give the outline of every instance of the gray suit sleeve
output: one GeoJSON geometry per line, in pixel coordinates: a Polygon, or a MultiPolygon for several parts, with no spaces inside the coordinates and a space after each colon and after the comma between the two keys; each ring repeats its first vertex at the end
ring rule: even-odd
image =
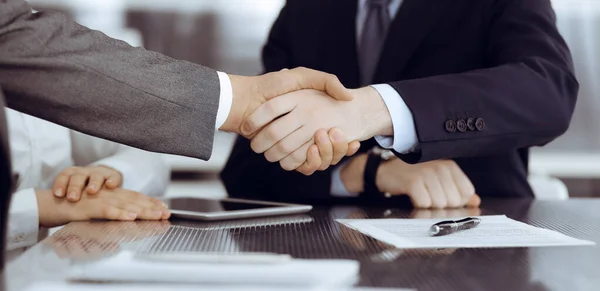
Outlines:
{"type": "Polygon", "coordinates": [[[85,133],[146,150],[208,159],[211,153],[220,93],[219,80],[216,71],[193,63],[172,59],[160,54],[132,47],[121,41],[112,39],[101,33],[81,26],[59,13],[49,12],[32,13],[29,5],[24,0],[0,0],[0,84],[5,94],[8,107],[85,133]]]}

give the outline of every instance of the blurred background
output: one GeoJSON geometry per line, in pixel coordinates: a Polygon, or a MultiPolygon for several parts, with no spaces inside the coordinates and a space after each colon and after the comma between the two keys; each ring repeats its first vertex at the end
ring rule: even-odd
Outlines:
{"type": "MultiPolygon", "coordinates": [[[[56,10],[66,13],[80,23],[103,32],[110,36],[124,40],[133,45],[160,52],[169,56],[201,64],[233,74],[252,75],[261,73],[260,52],[271,25],[285,1],[281,0],[91,0],[29,0],[36,10],[56,10]]],[[[573,55],[577,74],[581,87],[577,108],[569,130],[565,135],[543,148],[535,148],[532,152],[530,170],[533,174],[558,178],[566,184],[570,197],[600,195],[600,93],[600,0],[552,0],[556,13],[559,28],[570,47],[573,55]]],[[[172,168],[173,183],[167,195],[224,196],[225,191],[217,176],[226,161],[235,136],[219,132],[215,141],[216,150],[209,162],[173,156],[165,156],[172,168]]]]}

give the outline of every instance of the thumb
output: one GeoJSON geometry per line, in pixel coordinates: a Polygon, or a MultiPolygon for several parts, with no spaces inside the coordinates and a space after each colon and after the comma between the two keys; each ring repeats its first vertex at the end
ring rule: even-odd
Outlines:
{"type": "Polygon", "coordinates": [[[473,208],[477,208],[480,206],[481,202],[481,198],[476,194],[475,194],[471,196],[466,205],[466,207],[473,208]]]}
{"type": "Polygon", "coordinates": [[[354,97],[348,89],[344,87],[342,83],[339,80],[337,76],[323,72],[306,68],[300,67],[292,70],[296,72],[299,76],[299,83],[302,89],[313,89],[323,91],[333,98],[342,101],[350,101],[354,99],[354,97]]]}
{"type": "Polygon", "coordinates": [[[355,99],[351,91],[344,87],[335,75],[302,67],[298,67],[290,70],[284,69],[278,72],[269,74],[263,76],[264,83],[259,87],[265,99],[269,100],[284,94],[303,89],[312,89],[324,92],[336,100],[349,101],[355,99]]]}

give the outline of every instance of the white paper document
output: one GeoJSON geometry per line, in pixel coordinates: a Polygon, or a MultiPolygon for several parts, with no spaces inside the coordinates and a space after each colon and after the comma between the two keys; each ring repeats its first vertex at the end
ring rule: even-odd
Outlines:
{"type": "MultiPolygon", "coordinates": [[[[567,246],[595,245],[594,242],[572,238],[558,232],[529,225],[509,218],[503,215],[495,216],[478,216],[482,222],[475,228],[456,232],[448,235],[432,237],[428,232],[429,228],[435,223],[454,218],[432,219],[338,219],[337,221],[342,224],[381,241],[399,248],[407,249],[424,248],[487,248],[520,247],[567,246]]],[[[465,217],[455,218],[460,219],[465,217]]]]}
{"type": "Polygon", "coordinates": [[[359,262],[352,260],[311,260],[293,259],[288,261],[268,263],[238,263],[192,262],[186,262],[179,260],[167,261],[138,259],[133,252],[123,251],[113,256],[93,262],[72,265],[67,278],[76,281],[121,282],[183,283],[194,284],[230,284],[253,285],[300,286],[307,288],[307,286],[351,286],[357,281],[359,273],[359,262]]]}
{"type": "Polygon", "coordinates": [[[417,291],[413,289],[393,288],[348,287],[334,287],[336,288],[323,287],[307,288],[306,286],[302,287],[278,286],[242,286],[220,285],[205,285],[159,284],[131,284],[109,283],[81,283],[59,282],[46,281],[33,284],[26,289],[26,291],[106,291],[104,290],[116,291],[196,291],[200,290],[205,291],[308,291],[400,291],[417,291]]]}

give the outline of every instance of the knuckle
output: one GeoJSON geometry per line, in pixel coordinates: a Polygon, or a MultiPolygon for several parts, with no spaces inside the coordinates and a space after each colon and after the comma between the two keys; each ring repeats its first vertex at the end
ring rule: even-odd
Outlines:
{"type": "Polygon", "coordinates": [[[105,206],[102,211],[102,214],[104,218],[109,219],[115,219],[117,218],[119,214],[119,210],[111,206],[105,206]]]}
{"type": "Polygon", "coordinates": [[[285,154],[291,153],[294,149],[290,144],[284,141],[277,143],[276,148],[277,146],[277,149],[280,153],[285,154]]]}
{"type": "Polygon", "coordinates": [[[272,100],[274,101],[264,103],[264,106],[263,104],[265,111],[269,114],[276,114],[278,110],[277,102],[274,102],[277,100],[272,100]]]}
{"type": "Polygon", "coordinates": [[[277,141],[279,140],[278,135],[279,137],[279,133],[278,130],[273,126],[271,126],[265,129],[265,136],[268,140],[273,141],[277,141]]]}

